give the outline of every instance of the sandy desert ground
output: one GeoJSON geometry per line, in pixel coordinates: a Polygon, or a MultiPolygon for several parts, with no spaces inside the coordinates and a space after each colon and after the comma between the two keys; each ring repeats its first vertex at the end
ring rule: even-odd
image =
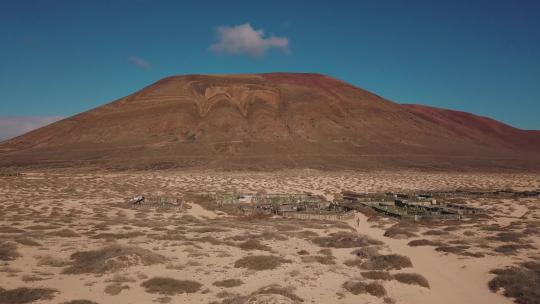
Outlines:
{"type": "Polygon", "coordinates": [[[540,188],[540,176],[511,174],[427,173],[408,172],[390,173],[322,172],[307,170],[269,173],[221,172],[134,172],[130,173],[28,172],[20,176],[0,176],[0,303],[321,303],[513,303],[540,303],[540,198],[486,197],[469,199],[467,203],[485,210],[486,215],[455,221],[407,222],[372,214],[358,213],[346,221],[298,220],[273,217],[239,216],[194,196],[187,196],[183,208],[131,208],[125,201],[136,194],[174,196],[219,191],[245,193],[298,193],[307,192],[323,195],[330,199],[344,190],[367,192],[461,189],[465,188],[526,190],[540,188]]]}

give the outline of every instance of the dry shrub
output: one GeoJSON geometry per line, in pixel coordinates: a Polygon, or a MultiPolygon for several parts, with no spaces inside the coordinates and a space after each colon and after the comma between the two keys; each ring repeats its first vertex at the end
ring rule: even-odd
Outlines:
{"type": "Polygon", "coordinates": [[[440,246],[444,245],[440,242],[433,241],[425,239],[419,239],[408,242],[408,245],[413,247],[422,246],[433,246],[438,247],[436,246],[440,246]]]}
{"type": "Polygon", "coordinates": [[[234,267],[239,268],[245,268],[253,270],[267,270],[274,269],[278,267],[284,263],[289,263],[292,261],[284,259],[280,257],[269,255],[254,255],[252,256],[248,256],[240,259],[235,262],[234,267]]]}
{"type": "Polygon", "coordinates": [[[373,280],[383,280],[388,281],[393,279],[393,277],[389,272],[383,271],[369,271],[367,272],[362,272],[361,275],[365,278],[373,280]]]}
{"type": "Polygon", "coordinates": [[[394,275],[394,278],[398,281],[402,283],[413,285],[418,285],[426,288],[430,288],[429,282],[428,282],[426,278],[419,274],[413,273],[399,273],[394,275]]]}
{"type": "Polygon", "coordinates": [[[194,293],[200,290],[203,285],[195,281],[187,280],[179,280],[171,278],[161,277],[155,277],[150,279],[143,282],[141,286],[145,288],[147,293],[155,293],[165,295],[173,295],[187,293],[194,293]]]}
{"type": "Polygon", "coordinates": [[[23,275],[21,278],[22,281],[25,282],[32,282],[45,280],[46,278],[41,277],[34,275],[23,275]]]}
{"type": "Polygon", "coordinates": [[[257,240],[253,239],[250,239],[248,240],[237,245],[237,246],[243,250],[249,251],[254,250],[267,251],[271,251],[271,248],[267,246],[262,244],[257,240]]]}
{"type": "Polygon", "coordinates": [[[384,236],[397,239],[415,237],[418,236],[414,233],[417,229],[416,227],[410,224],[402,222],[400,222],[388,228],[384,234],[384,236]]]}
{"type": "Polygon", "coordinates": [[[360,258],[366,258],[368,259],[379,255],[379,250],[377,246],[367,246],[369,247],[364,247],[356,249],[351,252],[351,254],[356,256],[360,258]]]}
{"type": "Polygon", "coordinates": [[[217,281],[213,283],[214,286],[228,288],[236,287],[241,285],[245,283],[241,280],[237,279],[227,279],[225,280],[217,281]]]}
{"type": "Polygon", "coordinates": [[[487,239],[491,240],[503,242],[508,242],[519,243],[523,241],[522,239],[527,236],[523,233],[519,232],[501,232],[496,235],[497,236],[490,237],[487,239]]]}
{"type": "Polygon", "coordinates": [[[507,244],[499,246],[493,250],[497,251],[495,252],[501,253],[507,255],[515,255],[520,250],[535,249],[535,247],[529,244],[507,244]]]}
{"type": "Polygon", "coordinates": [[[251,294],[244,296],[238,296],[230,298],[224,299],[221,304],[241,304],[264,303],[300,303],[305,301],[296,295],[292,287],[282,287],[276,284],[273,284],[259,289],[251,294]]]}
{"type": "Polygon", "coordinates": [[[93,239],[104,239],[109,241],[111,240],[115,240],[133,238],[145,235],[143,232],[135,231],[131,231],[133,232],[119,233],[101,233],[90,237],[93,239]]]}
{"type": "Polygon", "coordinates": [[[59,291],[54,289],[42,288],[32,288],[23,287],[15,289],[0,291],[0,304],[21,304],[28,303],[39,300],[50,300],[54,298],[54,294],[59,291]]]}
{"type": "Polygon", "coordinates": [[[376,240],[364,235],[359,235],[354,233],[342,232],[336,232],[338,233],[333,233],[328,236],[324,237],[318,237],[313,239],[312,242],[322,247],[339,248],[348,248],[361,247],[373,245],[381,245],[383,242],[376,240]]]}
{"type": "Polygon", "coordinates": [[[324,255],[318,255],[316,256],[302,256],[301,258],[303,263],[319,263],[325,265],[334,265],[335,263],[335,258],[334,256],[324,255]]]}
{"type": "Polygon", "coordinates": [[[100,273],[113,272],[122,269],[137,265],[151,265],[166,262],[166,258],[151,251],[137,247],[129,246],[112,245],[107,247],[96,250],[81,252],[77,252],[71,255],[71,264],[68,268],[64,269],[63,273],[69,274],[100,273]]]}
{"type": "Polygon", "coordinates": [[[48,256],[44,256],[40,257],[37,263],[38,266],[44,266],[59,267],[63,267],[69,264],[69,262],[63,259],[47,255],[48,256]]]}
{"type": "Polygon", "coordinates": [[[20,256],[20,255],[17,251],[17,244],[11,242],[1,241],[0,242],[0,260],[4,261],[8,261],[13,260],[20,256]]]}
{"type": "Polygon", "coordinates": [[[19,233],[23,233],[26,231],[15,227],[9,226],[0,226],[0,233],[12,234],[19,233]]]}
{"type": "Polygon", "coordinates": [[[503,288],[503,294],[507,297],[514,298],[516,303],[521,304],[536,304],[540,303],[540,262],[532,261],[523,263],[518,266],[514,266],[503,269],[498,269],[490,271],[497,276],[488,283],[489,288],[494,292],[496,292],[503,288]]]}
{"type": "Polygon", "coordinates": [[[449,234],[449,232],[441,230],[429,230],[421,234],[426,235],[430,235],[434,236],[447,235],[449,234]]]}
{"type": "Polygon", "coordinates": [[[449,253],[458,254],[462,254],[465,250],[470,248],[470,246],[464,245],[460,245],[458,246],[442,246],[435,248],[436,251],[449,253]]]}
{"type": "Polygon", "coordinates": [[[122,292],[122,290],[126,289],[130,289],[131,288],[127,285],[123,285],[120,283],[112,283],[110,284],[109,284],[105,287],[104,292],[108,294],[113,296],[117,295],[122,292]]]}
{"type": "Polygon", "coordinates": [[[51,236],[66,237],[79,237],[80,235],[74,231],[69,229],[61,229],[63,230],[52,231],[54,232],[50,232],[47,234],[51,236]]]}
{"type": "Polygon", "coordinates": [[[61,303],[63,304],[98,304],[98,303],[88,300],[82,299],[78,299],[77,300],[73,300],[66,302],[61,303]]]}
{"type": "Polygon", "coordinates": [[[372,282],[368,284],[360,281],[348,281],[343,284],[343,288],[355,295],[363,294],[367,293],[373,296],[378,297],[384,297],[386,294],[386,290],[381,284],[376,282],[372,282]]]}
{"type": "Polygon", "coordinates": [[[400,255],[394,254],[387,255],[381,255],[373,257],[366,261],[361,264],[360,268],[372,270],[389,270],[394,269],[399,270],[405,268],[412,267],[412,262],[408,257],[400,255]]]}
{"type": "Polygon", "coordinates": [[[190,232],[203,233],[213,233],[228,232],[229,230],[217,227],[208,226],[208,227],[195,228],[195,229],[190,230],[190,232]]]}
{"type": "Polygon", "coordinates": [[[31,246],[41,246],[41,244],[32,239],[28,237],[20,237],[22,238],[17,238],[14,240],[18,243],[22,245],[31,246]]]}
{"type": "Polygon", "coordinates": [[[54,225],[35,225],[31,226],[25,227],[25,229],[34,230],[51,230],[61,228],[61,227],[54,225]]]}

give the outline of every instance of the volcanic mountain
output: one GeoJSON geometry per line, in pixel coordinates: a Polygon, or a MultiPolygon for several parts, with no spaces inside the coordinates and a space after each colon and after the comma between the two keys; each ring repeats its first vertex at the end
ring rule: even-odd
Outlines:
{"type": "Polygon", "coordinates": [[[53,167],[94,166],[111,169],[193,168],[266,170],[292,168],[342,169],[357,169],[364,170],[406,168],[432,170],[540,170],[540,132],[520,130],[493,120],[466,113],[417,105],[401,105],[336,79],[320,74],[286,73],[219,75],[189,75],[164,78],[133,94],[110,103],[41,128],[0,144],[0,166],[53,167]]]}

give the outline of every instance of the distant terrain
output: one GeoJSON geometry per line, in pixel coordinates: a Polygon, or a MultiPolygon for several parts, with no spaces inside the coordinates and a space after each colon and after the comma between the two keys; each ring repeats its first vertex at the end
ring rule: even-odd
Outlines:
{"type": "Polygon", "coordinates": [[[165,78],[133,94],[102,106],[57,122],[0,144],[0,167],[46,168],[87,166],[109,169],[157,169],[184,168],[238,170],[273,170],[295,168],[312,168],[326,170],[368,170],[409,169],[433,171],[441,170],[524,171],[540,171],[540,132],[517,129],[491,119],[467,113],[416,105],[401,105],[336,79],[319,74],[285,73],[235,75],[190,75],[165,78]]]}

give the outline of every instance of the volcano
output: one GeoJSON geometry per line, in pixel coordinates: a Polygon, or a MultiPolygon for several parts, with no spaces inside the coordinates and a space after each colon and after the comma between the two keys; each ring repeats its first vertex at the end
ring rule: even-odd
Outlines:
{"type": "Polygon", "coordinates": [[[321,74],[289,73],[221,75],[190,75],[167,77],[131,95],[33,131],[0,144],[0,166],[34,167],[95,167],[109,169],[147,169],[192,168],[230,170],[267,170],[297,168],[371,170],[404,169],[435,170],[507,170],[540,171],[540,132],[517,129],[491,119],[467,113],[418,105],[404,105],[395,103],[342,81],[321,74]]]}

